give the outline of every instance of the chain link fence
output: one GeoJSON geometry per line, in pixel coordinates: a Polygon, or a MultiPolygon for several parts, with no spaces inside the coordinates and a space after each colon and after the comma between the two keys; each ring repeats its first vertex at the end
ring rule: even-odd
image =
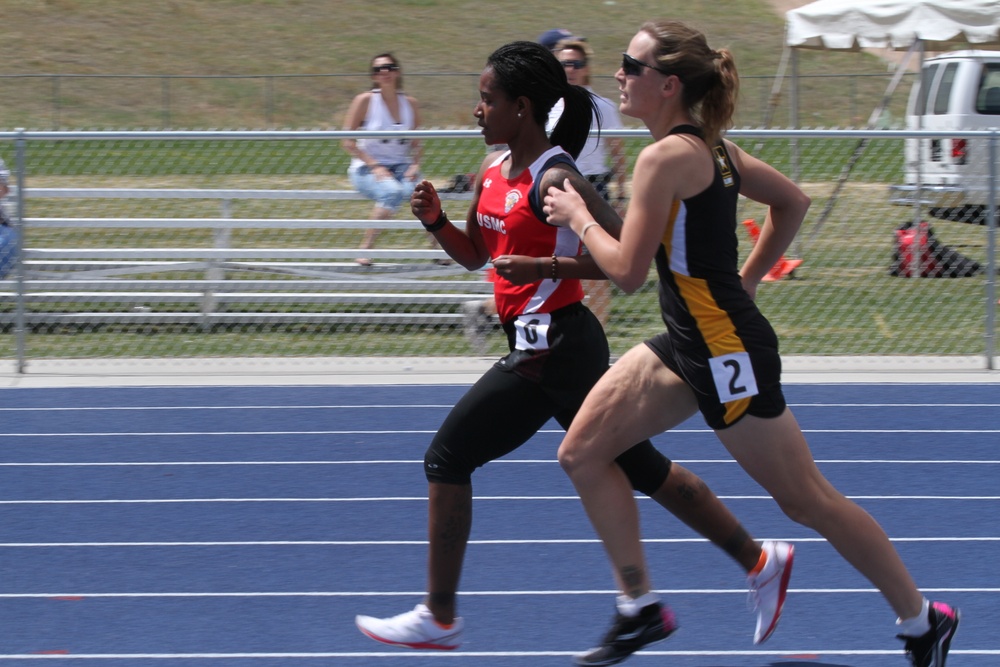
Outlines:
{"type": "MultiPolygon", "coordinates": [[[[22,371],[41,358],[102,360],[239,357],[463,357],[504,354],[506,341],[495,319],[484,318],[479,306],[491,298],[487,275],[449,264],[406,209],[390,221],[370,221],[371,205],[351,189],[341,138],[371,136],[369,132],[54,132],[0,133],[0,150],[19,187],[6,204],[21,235],[20,260],[0,284],[0,354],[22,371]],[[365,228],[382,228],[375,250],[358,251],[365,228]],[[371,267],[356,263],[359,256],[373,259],[371,267]]],[[[784,355],[918,356],[947,355],[980,357],[992,368],[996,323],[996,229],[989,216],[997,187],[997,132],[956,133],[992,152],[991,203],[965,221],[928,218],[927,208],[894,196],[892,186],[902,183],[905,138],[941,136],[931,132],[738,130],[728,137],[799,181],[814,203],[787,260],[784,276],[760,286],[758,302],[778,331],[784,355]],[[967,259],[960,277],[920,278],[892,270],[898,241],[926,220],[934,242],[952,252],[948,260],[918,252],[915,273],[967,259]]],[[[398,134],[420,137],[424,144],[423,174],[445,192],[445,207],[454,221],[462,219],[470,201],[460,182],[481,163],[486,151],[478,130],[435,130],[398,134]]],[[[653,271],[644,288],[629,296],[612,288],[607,332],[615,355],[662,329],[653,271]]],[[[622,130],[630,165],[649,138],[645,131],[622,130]]],[[[744,200],[739,220],[762,223],[764,210],[744,200]]],[[[750,249],[752,223],[740,224],[742,256],[750,249]]]]}
{"type": "MultiPolygon", "coordinates": [[[[199,129],[217,127],[219,117],[225,117],[226,127],[259,129],[339,127],[352,97],[371,86],[368,73],[322,74],[248,75],[241,76],[213,75],[0,74],[0,98],[6,101],[1,127],[56,130],[112,128],[145,129],[199,129]]],[[[793,115],[790,94],[774,95],[775,75],[741,74],[741,98],[736,125],[751,127],[790,126],[795,115],[805,127],[862,127],[867,120],[872,101],[880,98],[893,73],[798,74],[799,107],[793,115]]],[[[420,99],[425,125],[441,127],[468,127],[478,93],[476,88],[480,71],[464,73],[406,73],[407,91],[420,99]]],[[[883,114],[880,127],[902,126],[907,96],[897,94],[883,114]]],[[[610,74],[595,74],[592,83],[596,93],[616,99],[619,85],[610,74]]],[[[908,72],[910,82],[917,75],[908,72]]]]}

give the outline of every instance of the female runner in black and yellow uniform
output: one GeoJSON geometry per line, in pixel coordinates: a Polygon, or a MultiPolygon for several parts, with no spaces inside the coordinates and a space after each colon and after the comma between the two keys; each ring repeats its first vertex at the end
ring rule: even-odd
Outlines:
{"type": "MultiPolygon", "coordinates": [[[[655,140],[636,159],[631,200],[618,240],[597,225],[569,183],[564,191],[551,187],[545,200],[548,222],[576,230],[605,274],[627,293],[643,284],[654,258],[660,279],[662,313],[670,330],[628,351],[594,387],[567,432],[558,454],[610,556],[621,591],[639,609],[654,600],[646,570],[635,503],[626,479],[612,461],[633,443],[676,426],[699,410],[736,461],[769,492],[788,516],[820,533],[881,591],[899,618],[897,631],[916,667],[942,667],[960,614],[945,604],[926,601],[877,521],[840,493],[818,471],[802,432],[781,395],[779,349],[774,331],[754,303],[756,286],[793,240],[811,201],[789,178],[720,137],[731,124],[739,83],[731,52],[711,49],[702,34],[677,21],[647,22],[632,39],[616,77],[621,91],[621,113],[643,120],[655,140]],[[736,227],[737,199],[740,194],[770,207],[758,243],[738,270],[736,227]]],[[[615,645],[614,636],[637,637],[645,632],[642,619],[619,618],[601,647],[579,658],[579,664],[607,664],[644,644],[615,645]]]]}

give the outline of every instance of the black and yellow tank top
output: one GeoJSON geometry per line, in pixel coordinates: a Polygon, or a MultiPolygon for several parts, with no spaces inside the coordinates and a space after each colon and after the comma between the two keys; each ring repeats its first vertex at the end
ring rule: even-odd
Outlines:
{"type": "MultiPolygon", "coordinates": [[[[659,280],[659,296],[662,315],[676,348],[685,349],[707,346],[712,356],[728,353],[731,347],[742,347],[737,333],[741,324],[758,315],[759,311],[743,288],[738,271],[738,242],[736,234],[737,207],[740,179],[723,142],[711,146],[715,168],[714,180],[706,189],[691,198],[673,201],[666,230],[655,257],[659,280]]],[[[699,128],[688,124],[672,128],[670,134],[688,134],[704,138],[699,128]]]]}

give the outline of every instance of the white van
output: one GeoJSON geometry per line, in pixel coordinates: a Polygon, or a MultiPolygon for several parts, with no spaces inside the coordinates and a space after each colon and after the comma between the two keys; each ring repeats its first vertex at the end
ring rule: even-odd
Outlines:
{"type": "MultiPolygon", "coordinates": [[[[1000,128],[1000,51],[965,50],[947,53],[925,60],[921,80],[915,83],[911,91],[907,108],[906,129],[941,130],[976,130],[1000,128]]],[[[960,138],[908,139],[905,143],[905,185],[893,187],[895,204],[912,204],[917,182],[921,183],[921,199],[928,207],[928,212],[933,216],[945,219],[984,224],[988,195],[990,167],[987,142],[960,138]]],[[[1000,165],[995,165],[995,173],[1000,171],[1000,165]]]]}

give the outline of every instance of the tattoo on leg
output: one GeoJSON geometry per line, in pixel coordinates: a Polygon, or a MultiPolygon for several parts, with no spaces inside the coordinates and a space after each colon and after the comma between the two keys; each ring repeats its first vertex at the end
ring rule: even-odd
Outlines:
{"type": "Polygon", "coordinates": [[[638,597],[643,593],[642,588],[645,578],[644,573],[642,568],[635,566],[626,566],[620,569],[620,574],[625,594],[633,598],[638,597]]]}
{"type": "Polygon", "coordinates": [[[686,484],[680,484],[677,488],[677,493],[679,497],[683,499],[688,501],[692,501],[696,495],[696,491],[690,486],[686,484]]]}
{"type": "Polygon", "coordinates": [[[449,515],[444,521],[439,534],[440,543],[446,553],[453,553],[457,551],[464,550],[468,537],[470,525],[470,518],[468,514],[462,513],[449,515]]]}

